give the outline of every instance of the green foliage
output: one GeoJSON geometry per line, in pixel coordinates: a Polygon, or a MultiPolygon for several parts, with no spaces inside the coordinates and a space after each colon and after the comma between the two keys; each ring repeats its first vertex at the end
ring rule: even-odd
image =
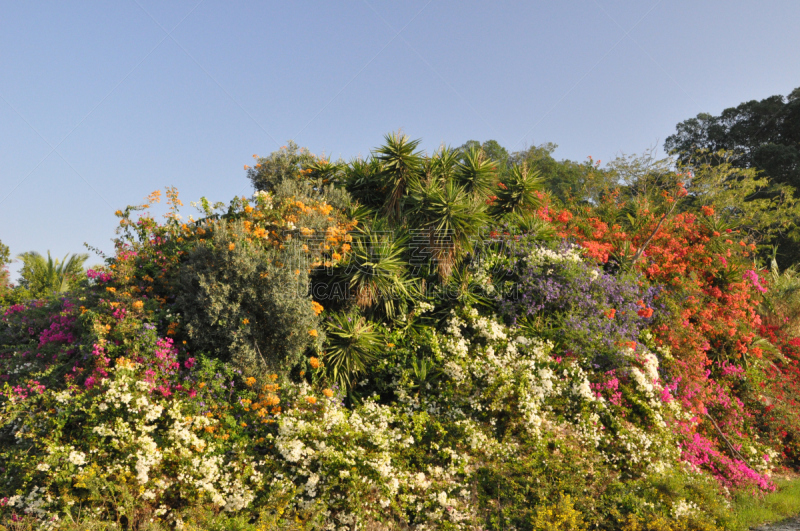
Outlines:
{"type": "Polygon", "coordinates": [[[257,166],[247,169],[248,177],[257,191],[275,192],[278,186],[287,181],[295,181],[299,179],[304,166],[314,162],[314,156],[305,148],[300,148],[293,141],[289,141],[286,146],[282,147],[279,151],[274,152],[268,157],[258,159],[257,166]]]}
{"type": "Polygon", "coordinates": [[[442,277],[447,277],[453,266],[464,250],[469,250],[476,235],[486,226],[488,219],[485,213],[485,204],[471,197],[465,189],[451,181],[435,181],[413,185],[409,196],[407,208],[412,227],[419,230],[414,234],[420,239],[421,249],[436,265],[442,277]]]}
{"type": "MultiPolygon", "coordinates": [[[[754,100],[742,103],[738,106],[724,109],[719,116],[703,113],[694,118],[683,121],[676,126],[677,132],[666,139],[665,149],[678,155],[684,164],[689,164],[698,150],[707,153],[727,152],[732,155],[709,163],[718,163],[742,170],[757,170],[759,177],[768,177],[770,185],[754,197],[765,198],[784,204],[793,203],[792,196],[797,196],[800,185],[800,88],[796,88],[786,97],[778,95],[769,97],[759,101],[754,100]]],[[[773,236],[769,243],[779,245],[779,261],[783,268],[800,261],[800,233],[796,229],[790,232],[781,232],[773,236]]]]}
{"type": "Polygon", "coordinates": [[[454,177],[456,183],[464,188],[467,192],[472,193],[479,197],[484,197],[488,195],[490,190],[496,181],[498,162],[490,157],[484,150],[473,146],[463,151],[462,160],[458,165],[454,177]]]}
{"type": "Polygon", "coordinates": [[[694,118],[683,121],[676,126],[677,132],[665,140],[665,150],[676,152],[685,159],[690,158],[696,150],[703,149],[713,153],[723,149],[735,153],[734,165],[739,168],[752,168],[762,171],[775,182],[788,184],[796,189],[800,187],[800,88],[796,88],[788,97],[777,95],[758,101],[754,100],[723,110],[719,116],[703,113],[694,118]]]}
{"type": "Polygon", "coordinates": [[[385,144],[375,150],[376,158],[381,164],[381,176],[386,195],[382,206],[384,215],[391,221],[398,222],[403,214],[403,200],[408,188],[417,182],[422,162],[422,156],[416,150],[421,140],[410,140],[406,134],[392,133],[385,136],[385,144]]]}
{"type": "Polygon", "coordinates": [[[509,215],[532,215],[534,210],[542,204],[542,181],[537,171],[530,171],[526,166],[514,165],[498,185],[496,196],[489,209],[491,215],[497,218],[509,215]]]}
{"type": "Polygon", "coordinates": [[[318,329],[318,320],[311,306],[311,300],[307,292],[308,272],[296,245],[293,252],[279,252],[249,243],[241,223],[235,223],[231,226],[222,225],[214,231],[213,239],[207,244],[199,245],[190,253],[181,269],[179,294],[176,302],[182,313],[192,346],[195,350],[209,353],[223,360],[229,360],[237,367],[249,374],[267,371],[283,372],[297,362],[305,351],[317,343],[309,333],[318,329]]]}
{"type": "Polygon", "coordinates": [[[551,155],[557,147],[555,144],[549,143],[538,146],[533,146],[523,151],[514,153],[511,160],[518,165],[527,165],[532,172],[539,172],[543,180],[543,188],[547,189],[551,196],[562,204],[577,203],[585,203],[598,204],[603,196],[618,185],[616,173],[599,168],[600,161],[593,161],[590,157],[585,163],[579,163],[567,160],[558,161],[551,155]]]}
{"type": "Polygon", "coordinates": [[[404,313],[414,290],[412,282],[407,276],[408,260],[406,256],[408,238],[400,234],[375,230],[365,227],[353,235],[352,247],[345,261],[333,269],[329,277],[317,277],[319,281],[327,281],[329,286],[325,292],[332,298],[340,298],[354,301],[361,309],[392,319],[399,313],[404,313]]]}
{"type": "Polygon", "coordinates": [[[74,254],[70,256],[66,255],[62,260],[53,260],[48,250],[47,259],[37,252],[32,251],[20,254],[18,258],[24,263],[20,273],[20,286],[26,290],[35,298],[45,297],[66,292],[76,286],[83,271],[83,264],[88,258],[88,254],[74,254]]]}
{"type": "Polygon", "coordinates": [[[330,375],[331,379],[343,389],[350,389],[358,376],[365,373],[370,365],[377,357],[382,347],[381,336],[375,325],[353,311],[347,314],[334,314],[326,323],[326,334],[327,338],[324,359],[326,370],[330,375]]]}
{"type": "Polygon", "coordinates": [[[759,175],[755,168],[742,168],[735,165],[733,153],[721,151],[714,153],[699,150],[684,162],[680,164],[679,168],[691,173],[687,188],[689,193],[687,205],[683,208],[698,211],[704,205],[714,205],[714,209],[724,221],[746,231],[756,241],[763,243],[773,242],[776,236],[789,236],[793,238],[800,238],[800,227],[796,224],[800,216],[800,204],[794,196],[795,190],[787,185],[773,184],[768,177],[759,175]]]}

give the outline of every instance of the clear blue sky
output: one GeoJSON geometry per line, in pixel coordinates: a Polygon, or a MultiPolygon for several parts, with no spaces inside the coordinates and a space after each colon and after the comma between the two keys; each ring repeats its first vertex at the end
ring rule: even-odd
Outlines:
{"type": "Polygon", "coordinates": [[[789,92],[800,84],[800,3],[796,0],[753,1],[609,0],[468,2],[455,0],[255,2],[121,0],[117,2],[4,2],[0,26],[0,238],[15,255],[24,251],[83,252],[83,241],[109,252],[116,221],[112,212],[170,184],[177,186],[186,205],[201,196],[224,201],[250,191],[243,169],[253,154],[266,155],[291,139],[315,152],[350,158],[380,145],[384,133],[401,128],[431,151],[443,141],[455,147],[470,139],[495,139],[510,150],[550,141],[559,145],[556,158],[609,160],[621,152],[631,153],[662,144],[678,122],[702,112],[717,112],[741,102],[789,92]]]}

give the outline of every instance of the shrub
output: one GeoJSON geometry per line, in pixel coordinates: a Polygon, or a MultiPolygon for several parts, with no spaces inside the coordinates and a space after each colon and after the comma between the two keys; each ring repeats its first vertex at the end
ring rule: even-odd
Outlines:
{"type": "Polygon", "coordinates": [[[197,247],[190,253],[181,269],[177,306],[183,315],[187,334],[195,351],[204,351],[224,360],[228,360],[247,373],[283,371],[295,364],[307,349],[319,345],[323,336],[308,292],[308,268],[297,259],[293,261],[289,250],[281,252],[250,243],[241,223],[219,226],[210,241],[197,247]]]}

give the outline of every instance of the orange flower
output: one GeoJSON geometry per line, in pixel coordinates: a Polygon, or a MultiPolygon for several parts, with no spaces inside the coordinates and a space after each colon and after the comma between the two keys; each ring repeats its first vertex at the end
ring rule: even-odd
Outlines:
{"type": "Polygon", "coordinates": [[[277,395],[273,394],[269,394],[264,400],[264,404],[268,407],[275,406],[279,404],[280,403],[280,399],[277,395]]]}
{"type": "Polygon", "coordinates": [[[309,363],[313,369],[318,369],[320,365],[320,360],[316,357],[312,357],[309,359],[309,363]]]}
{"type": "Polygon", "coordinates": [[[315,397],[311,396],[307,396],[306,399],[307,402],[313,405],[314,404],[316,404],[317,400],[315,397]]]}
{"type": "Polygon", "coordinates": [[[318,315],[325,309],[322,305],[315,301],[312,301],[312,310],[316,313],[314,314],[318,315]]]}
{"type": "Polygon", "coordinates": [[[235,248],[235,243],[231,242],[228,247],[229,251],[233,251],[235,248]]]}
{"type": "Polygon", "coordinates": [[[249,324],[249,319],[245,318],[244,320],[243,318],[242,324],[246,325],[249,324]]]}
{"type": "Polygon", "coordinates": [[[648,308],[643,308],[639,310],[638,310],[637,314],[641,317],[646,318],[650,318],[653,314],[654,310],[652,308],[646,307],[648,308]]]}
{"type": "Polygon", "coordinates": [[[308,331],[309,335],[313,337],[318,337],[318,333],[316,329],[312,329],[308,331]]]}
{"type": "Polygon", "coordinates": [[[138,300],[133,303],[133,308],[137,310],[142,310],[144,304],[142,301],[138,300]]]}
{"type": "Polygon", "coordinates": [[[616,309],[613,308],[605,312],[605,316],[609,319],[614,319],[616,313],[616,309]]]}
{"type": "Polygon", "coordinates": [[[256,383],[256,379],[253,377],[249,377],[245,379],[245,382],[247,386],[251,386],[255,384],[256,383]]]}

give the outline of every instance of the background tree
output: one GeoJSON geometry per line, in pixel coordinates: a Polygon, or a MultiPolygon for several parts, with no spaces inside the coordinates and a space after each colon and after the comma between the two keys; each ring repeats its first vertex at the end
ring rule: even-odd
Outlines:
{"type": "MultiPolygon", "coordinates": [[[[770,186],[760,187],[756,193],[747,198],[748,201],[764,197],[781,200],[790,189],[796,196],[800,185],[800,88],[796,88],[787,97],[776,95],[759,101],[754,100],[723,110],[719,117],[704,112],[677,125],[677,132],[666,139],[665,150],[676,153],[684,165],[690,165],[698,150],[712,153],[724,150],[734,155],[719,161],[735,168],[757,170],[761,176],[770,178],[770,186]]],[[[769,242],[778,246],[778,261],[783,267],[800,262],[800,236],[796,227],[788,227],[775,235],[769,242]]],[[[792,219],[792,225],[796,225],[796,219],[792,219]]]]}
{"type": "Polygon", "coordinates": [[[698,149],[705,149],[712,152],[726,150],[736,154],[731,164],[741,168],[754,168],[761,171],[776,183],[786,183],[796,188],[800,187],[800,88],[796,88],[788,97],[777,95],[758,101],[754,100],[723,110],[719,117],[704,112],[695,117],[677,124],[677,133],[668,137],[665,142],[665,150],[677,152],[685,162],[698,149]]]}
{"type": "Polygon", "coordinates": [[[2,305],[2,301],[6,296],[10,289],[10,277],[7,265],[10,261],[10,249],[0,241],[0,305],[2,305]]]}
{"type": "Polygon", "coordinates": [[[532,172],[538,172],[542,180],[543,188],[547,189],[553,198],[564,204],[572,202],[597,204],[603,194],[616,187],[617,176],[613,172],[599,168],[601,160],[596,161],[589,157],[586,161],[581,163],[569,160],[556,160],[552,155],[558,145],[552,143],[545,143],[538,146],[533,146],[513,154],[510,160],[512,164],[520,165],[524,164],[528,166],[532,172]]]}
{"type": "Polygon", "coordinates": [[[70,256],[66,255],[62,260],[53,260],[48,250],[47,258],[35,251],[30,251],[17,256],[24,263],[20,273],[20,287],[27,291],[32,298],[43,298],[68,291],[76,286],[83,271],[83,264],[88,258],[88,254],[74,254],[70,256]]]}

